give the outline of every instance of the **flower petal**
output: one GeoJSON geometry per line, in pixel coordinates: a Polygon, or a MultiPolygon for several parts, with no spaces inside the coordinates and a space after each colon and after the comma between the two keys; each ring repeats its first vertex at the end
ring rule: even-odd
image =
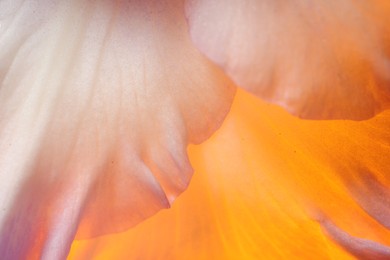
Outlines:
{"type": "Polygon", "coordinates": [[[389,107],[390,97],[390,37],[390,4],[387,0],[367,1],[313,1],[235,0],[187,0],[187,14],[193,41],[206,55],[219,65],[234,79],[237,84],[264,99],[282,106],[295,115],[305,118],[314,119],[366,119],[389,107]]]}
{"type": "Polygon", "coordinates": [[[222,72],[193,48],[187,34],[182,1],[125,0],[111,1],[63,0],[26,1],[2,0],[0,4],[0,189],[1,206],[0,253],[4,259],[25,258],[57,259],[65,257],[77,230],[79,237],[87,237],[125,229],[152,215],[160,209],[168,207],[187,186],[193,172],[187,158],[186,147],[189,142],[201,142],[219,127],[231,104],[235,88],[222,72]]]}

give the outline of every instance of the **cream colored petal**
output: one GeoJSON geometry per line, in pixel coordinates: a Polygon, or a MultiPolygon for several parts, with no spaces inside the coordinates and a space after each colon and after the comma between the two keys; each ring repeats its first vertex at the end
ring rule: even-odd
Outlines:
{"type": "Polygon", "coordinates": [[[187,186],[193,170],[187,159],[186,147],[189,142],[201,142],[217,129],[228,111],[235,90],[229,80],[194,48],[188,39],[182,1],[122,0],[79,1],[45,0],[27,1],[1,0],[0,5],[0,207],[0,255],[6,259],[57,259],[64,258],[74,237],[87,237],[125,229],[152,215],[162,208],[167,208],[187,186]]]}
{"type": "Polygon", "coordinates": [[[295,115],[305,118],[314,119],[366,119],[389,107],[390,97],[390,4],[387,0],[367,1],[348,0],[344,1],[262,0],[188,0],[186,9],[192,38],[197,47],[218,64],[243,88],[268,101],[282,106],[295,115]]]}

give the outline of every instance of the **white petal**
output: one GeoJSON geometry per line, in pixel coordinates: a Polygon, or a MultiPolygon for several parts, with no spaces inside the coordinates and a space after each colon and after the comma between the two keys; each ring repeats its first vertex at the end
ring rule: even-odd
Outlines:
{"type": "Polygon", "coordinates": [[[192,173],[186,154],[186,147],[189,142],[200,142],[209,136],[220,124],[229,109],[234,93],[234,88],[228,79],[193,47],[188,39],[181,1],[126,1],[122,0],[80,1],[43,0],[29,1],[1,0],[0,5],[0,191],[1,204],[0,221],[1,226],[0,255],[6,258],[23,258],[28,255],[46,259],[64,258],[80,222],[78,237],[85,237],[125,229],[150,216],[160,209],[168,207],[175,197],[186,188],[192,173]]]}

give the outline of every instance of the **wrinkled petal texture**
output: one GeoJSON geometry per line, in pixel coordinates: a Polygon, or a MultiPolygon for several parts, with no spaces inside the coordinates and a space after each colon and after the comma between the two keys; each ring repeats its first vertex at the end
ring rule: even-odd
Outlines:
{"type": "Polygon", "coordinates": [[[78,237],[88,237],[129,228],[163,208],[167,208],[187,186],[192,173],[186,151],[187,143],[199,143],[218,128],[229,109],[235,88],[219,69],[204,58],[192,45],[188,36],[182,1],[122,0],[79,1],[43,0],[1,0],[0,5],[0,203],[0,256],[5,259],[25,259],[27,255],[32,259],[60,259],[65,257],[76,232],[78,237]]]}
{"type": "Polygon", "coordinates": [[[362,1],[347,0],[343,1],[333,0],[310,1],[298,0],[284,1],[278,0],[188,0],[186,10],[193,41],[205,54],[224,69],[235,81],[240,86],[266,100],[283,106],[291,113],[300,117],[311,119],[352,119],[356,120],[367,119],[389,107],[390,95],[390,4],[388,0],[362,1]]]}
{"type": "Polygon", "coordinates": [[[390,182],[388,163],[390,159],[390,111],[385,112],[368,121],[309,121],[297,119],[278,107],[269,105],[242,91],[238,91],[233,107],[221,129],[202,145],[190,147],[189,156],[196,173],[187,191],[182,194],[170,210],[161,212],[127,232],[85,241],[76,241],[73,245],[69,259],[314,259],[388,259],[390,236],[387,222],[390,218],[388,211],[390,182]],[[372,184],[382,188],[371,188],[372,184]]]}

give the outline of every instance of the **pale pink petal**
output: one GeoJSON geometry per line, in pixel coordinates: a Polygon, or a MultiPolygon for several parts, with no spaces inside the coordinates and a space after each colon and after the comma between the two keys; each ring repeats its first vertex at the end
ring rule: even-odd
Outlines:
{"type": "Polygon", "coordinates": [[[64,258],[77,231],[79,237],[87,237],[125,229],[152,215],[160,209],[169,207],[177,195],[187,187],[192,171],[187,158],[186,147],[189,142],[201,142],[217,129],[229,109],[235,89],[228,79],[193,47],[188,39],[182,1],[124,0],[110,1],[66,0],[2,0],[0,4],[0,244],[1,259],[22,259],[26,258],[55,259],[64,258]]]}
{"type": "Polygon", "coordinates": [[[366,119],[389,107],[390,99],[390,4],[387,0],[365,1],[347,0],[343,1],[331,0],[314,1],[292,0],[287,1],[275,0],[187,0],[186,10],[192,38],[197,47],[218,64],[234,79],[237,84],[267,101],[281,105],[294,114],[303,118],[320,119],[366,119]]]}

